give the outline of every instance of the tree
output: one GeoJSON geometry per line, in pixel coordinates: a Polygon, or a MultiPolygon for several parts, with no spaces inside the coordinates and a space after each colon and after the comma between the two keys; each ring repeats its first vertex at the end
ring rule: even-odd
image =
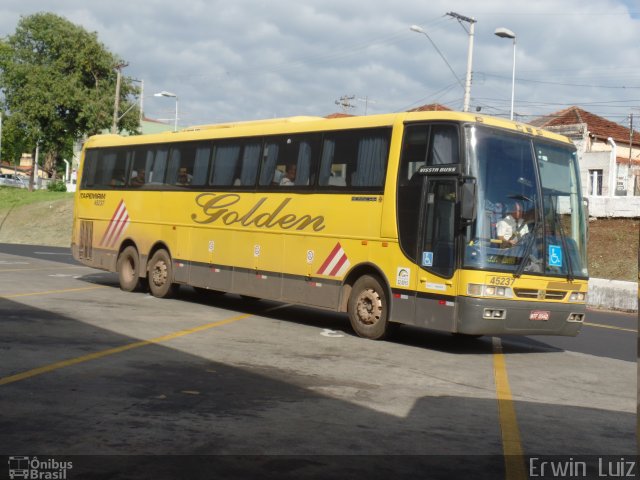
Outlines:
{"type": "MultiPolygon", "coordinates": [[[[0,41],[0,86],[3,90],[4,96],[2,108],[5,112],[5,124],[13,133],[20,132],[21,140],[16,139],[34,151],[37,143],[43,155],[53,159],[54,168],[57,159],[71,157],[73,142],[85,136],[95,134],[110,127],[112,121],[116,79],[115,66],[122,62],[98,40],[96,32],[90,32],[53,13],[40,13],[21,18],[14,34],[0,41]]],[[[123,78],[120,93],[120,112],[124,112],[133,105],[129,97],[138,90],[129,79],[123,78]]],[[[138,107],[134,107],[119,120],[118,128],[137,134],[139,113],[138,107]]]]}

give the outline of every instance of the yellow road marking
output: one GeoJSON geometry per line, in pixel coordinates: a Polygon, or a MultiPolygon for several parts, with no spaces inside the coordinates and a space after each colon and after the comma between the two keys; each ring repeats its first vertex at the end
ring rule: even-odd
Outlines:
{"type": "Polygon", "coordinates": [[[40,292],[34,292],[14,294],[4,295],[0,295],[0,299],[8,299],[24,297],[32,296],[47,295],[59,293],[76,292],[81,291],[85,291],[103,288],[108,288],[104,285],[96,285],[96,286],[65,289],[44,291],[40,292]]]}
{"type": "Polygon", "coordinates": [[[243,314],[229,318],[209,323],[188,329],[178,331],[152,339],[139,341],[113,348],[96,352],[86,355],[54,363],[9,376],[0,378],[0,386],[13,383],[64,368],[93,360],[102,358],[145,346],[162,343],[188,335],[228,324],[253,316],[253,314],[243,314]]]}
{"type": "Polygon", "coordinates": [[[499,338],[493,337],[493,358],[495,383],[499,414],[506,474],[505,478],[508,480],[527,480],[527,476],[520,436],[517,420],[507,373],[505,358],[502,352],[502,346],[499,338]]]}
{"type": "Polygon", "coordinates": [[[626,328],[608,325],[599,324],[584,322],[584,325],[593,327],[609,329],[637,333],[637,330],[635,329],[626,328]]]}

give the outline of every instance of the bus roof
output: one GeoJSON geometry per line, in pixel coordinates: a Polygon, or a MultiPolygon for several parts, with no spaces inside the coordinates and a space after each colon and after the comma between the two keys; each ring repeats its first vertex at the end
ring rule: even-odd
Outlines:
{"type": "Polygon", "coordinates": [[[123,136],[115,134],[97,135],[90,138],[86,143],[86,147],[104,147],[120,145],[148,144],[181,141],[189,141],[284,134],[363,128],[388,127],[401,123],[438,120],[482,124],[531,135],[538,136],[566,143],[571,143],[568,138],[527,124],[485,115],[452,111],[425,111],[331,118],[308,116],[299,116],[271,119],[244,121],[190,127],[176,132],[167,132],[143,135],[123,136]]]}

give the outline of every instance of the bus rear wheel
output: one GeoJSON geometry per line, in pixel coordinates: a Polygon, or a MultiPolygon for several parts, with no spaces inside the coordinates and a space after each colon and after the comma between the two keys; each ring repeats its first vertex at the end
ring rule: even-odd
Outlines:
{"type": "Polygon", "coordinates": [[[148,275],[149,288],[152,295],[159,298],[171,298],[177,293],[178,285],[173,282],[172,260],[166,250],[161,249],[155,252],[150,261],[148,267],[148,275]]]}
{"type": "Polygon", "coordinates": [[[122,291],[132,292],[141,288],[141,280],[139,276],[139,256],[136,248],[132,246],[128,246],[119,254],[117,262],[117,269],[120,287],[122,291]]]}
{"type": "Polygon", "coordinates": [[[377,277],[369,275],[364,275],[357,280],[353,286],[350,294],[347,309],[351,325],[354,330],[359,336],[375,340],[382,339],[387,335],[389,326],[388,317],[388,301],[386,292],[381,282],[377,277]]]}

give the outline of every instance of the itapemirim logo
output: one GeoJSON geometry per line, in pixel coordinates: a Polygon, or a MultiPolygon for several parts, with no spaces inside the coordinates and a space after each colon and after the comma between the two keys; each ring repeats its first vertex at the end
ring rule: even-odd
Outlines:
{"type": "Polygon", "coordinates": [[[47,458],[42,460],[37,457],[21,456],[10,456],[8,460],[9,476],[10,479],[56,480],[64,480],[68,479],[67,472],[73,468],[73,462],[64,462],[58,461],[52,458],[47,458]]]}

